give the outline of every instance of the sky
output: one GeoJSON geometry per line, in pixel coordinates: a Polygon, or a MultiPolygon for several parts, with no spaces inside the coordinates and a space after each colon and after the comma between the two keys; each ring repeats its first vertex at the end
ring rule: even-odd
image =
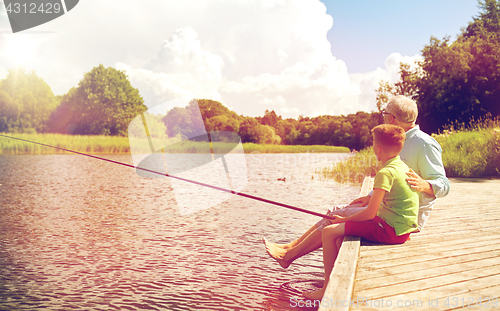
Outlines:
{"type": "Polygon", "coordinates": [[[380,80],[397,81],[400,61],[411,63],[420,58],[422,49],[432,36],[441,39],[447,35],[454,39],[479,11],[477,0],[423,0],[417,1],[395,0],[207,0],[153,0],[143,1],[121,0],[82,0],[68,13],[50,22],[22,32],[12,33],[3,0],[0,0],[0,79],[5,79],[8,69],[19,66],[32,70],[50,86],[55,95],[62,95],[78,85],[84,74],[100,64],[125,71],[133,87],[138,89],[148,108],[181,97],[216,100],[237,113],[246,116],[262,116],[266,110],[273,110],[284,118],[303,116],[337,115],[376,110],[375,92],[380,80]]]}

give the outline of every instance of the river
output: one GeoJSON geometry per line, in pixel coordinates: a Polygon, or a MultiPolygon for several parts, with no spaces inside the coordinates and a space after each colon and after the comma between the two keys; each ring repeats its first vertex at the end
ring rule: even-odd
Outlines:
{"type": "MultiPolygon", "coordinates": [[[[37,155],[33,156],[0,156],[0,310],[35,309],[56,310],[300,310],[290,305],[301,297],[299,292],[320,285],[323,275],[321,250],[302,257],[286,270],[269,258],[261,241],[262,237],[278,242],[285,242],[297,237],[317,221],[318,217],[242,197],[232,196],[227,201],[189,215],[179,215],[170,179],[149,179],[138,176],[133,169],[78,155],[37,155]]],[[[349,202],[358,194],[359,188],[321,180],[314,172],[315,168],[330,165],[347,154],[246,154],[248,183],[242,192],[322,213],[331,205],[349,202]]],[[[132,163],[130,155],[103,156],[119,162],[132,163]]],[[[200,194],[192,200],[205,200],[200,194]]]]}

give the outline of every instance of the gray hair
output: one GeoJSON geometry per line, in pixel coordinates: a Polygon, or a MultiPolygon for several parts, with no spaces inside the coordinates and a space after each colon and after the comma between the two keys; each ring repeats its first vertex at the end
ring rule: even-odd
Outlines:
{"type": "Polygon", "coordinates": [[[414,124],[417,118],[418,114],[418,110],[417,105],[415,101],[405,96],[399,95],[391,98],[386,106],[391,112],[395,117],[397,119],[403,122],[408,123],[414,124]]]}

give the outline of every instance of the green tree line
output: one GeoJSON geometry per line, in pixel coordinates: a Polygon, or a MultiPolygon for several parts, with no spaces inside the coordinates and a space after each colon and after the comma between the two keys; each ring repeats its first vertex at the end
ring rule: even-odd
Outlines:
{"type": "MultiPolygon", "coordinates": [[[[0,82],[0,132],[57,133],[87,135],[106,135],[127,136],[128,125],[136,116],[147,110],[139,91],[130,84],[125,72],[99,65],[86,73],[77,86],[70,89],[67,94],[55,97],[49,86],[33,72],[27,72],[22,68],[10,69],[6,78],[0,82]]],[[[360,112],[346,116],[322,116],[313,118],[305,117],[283,119],[274,112],[266,110],[262,117],[250,117],[238,115],[219,102],[206,99],[194,100],[185,107],[178,107],[168,111],[164,117],[154,116],[155,122],[163,122],[166,126],[166,137],[192,137],[192,133],[198,133],[202,130],[210,131],[228,131],[238,133],[243,141],[261,144],[307,145],[324,145],[345,146],[351,149],[361,149],[371,144],[370,130],[380,122],[380,114],[360,112]],[[195,116],[201,112],[202,124],[195,116]]]]}
{"type": "Polygon", "coordinates": [[[204,99],[198,99],[191,102],[184,108],[175,108],[169,111],[163,119],[167,128],[167,136],[172,137],[179,135],[184,138],[191,137],[200,132],[200,127],[204,126],[207,132],[216,131],[228,131],[238,133],[243,142],[262,144],[307,145],[322,145],[343,146],[357,150],[362,149],[372,144],[372,136],[370,130],[382,121],[379,113],[358,112],[347,116],[321,116],[312,118],[304,117],[284,119],[273,111],[266,110],[264,116],[253,118],[239,115],[225,107],[220,102],[204,99]],[[199,110],[204,124],[197,124],[196,117],[199,110]]]}

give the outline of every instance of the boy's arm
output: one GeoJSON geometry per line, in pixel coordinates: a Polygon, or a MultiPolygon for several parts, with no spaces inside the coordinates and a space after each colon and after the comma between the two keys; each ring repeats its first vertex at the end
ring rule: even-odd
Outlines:
{"type": "Polygon", "coordinates": [[[336,218],[330,222],[334,223],[340,223],[348,221],[363,221],[373,219],[377,214],[379,207],[386,192],[385,190],[379,188],[375,188],[368,204],[367,208],[357,213],[347,217],[342,217],[336,216],[336,218]]]}
{"type": "Polygon", "coordinates": [[[411,169],[410,170],[407,174],[408,176],[407,181],[411,188],[416,190],[416,191],[425,193],[426,194],[431,197],[435,197],[434,191],[432,185],[417,174],[411,169]]]}

